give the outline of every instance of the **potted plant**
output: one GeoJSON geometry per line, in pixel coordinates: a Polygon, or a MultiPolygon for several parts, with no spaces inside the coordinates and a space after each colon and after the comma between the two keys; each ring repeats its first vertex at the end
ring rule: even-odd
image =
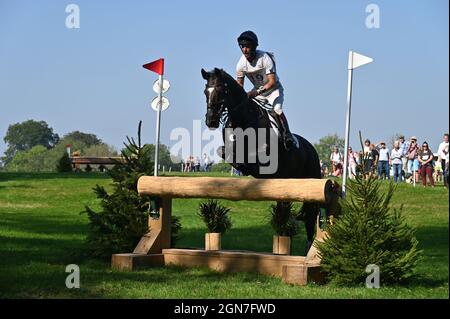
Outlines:
{"type": "Polygon", "coordinates": [[[277,202],[277,205],[271,205],[271,216],[270,223],[277,235],[273,235],[273,253],[283,255],[290,255],[291,249],[291,238],[297,234],[299,230],[299,223],[296,218],[294,214],[293,204],[290,202],[277,202]]]}
{"type": "Polygon", "coordinates": [[[230,209],[223,206],[219,204],[217,200],[209,200],[204,203],[200,203],[198,215],[200,216],[206,225],[208,231],[205,235],[205,250],[221,250],[221,234],[224,233],[229,229],[230,229],[232,224],[229,215],[230,209]]]}

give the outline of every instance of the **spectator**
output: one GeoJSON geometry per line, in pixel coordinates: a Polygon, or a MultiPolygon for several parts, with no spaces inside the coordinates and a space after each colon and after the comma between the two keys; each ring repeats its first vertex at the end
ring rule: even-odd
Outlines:
{"type": "Polygon", "coordinates": [[[210,167],[212,163],[211,162],[208,155],[205,153],[203,154],[204,170],[205,172],[209,172],[210,171],[210,167]]]}
{"type": "Polygon", "coordinates": [[[321,160],[320,159],[321,175],[322,178],[325,177],[329,176],[328,166],[321,160]]]}
{"type": "Polygon", "coordinates": [[[200,164],[200,159],[197,155],[194,159],[194,172],[200,172],[201,162],[200,164]]]}
{"type": "Polygon", "coordinates": [[[371,143],[369,139],[366,139],[364,143],[364,155],[369,155],[370,151],[370,145],[371,143]]]}
{"type": "Polygon", "coordinates": [[[358,154],[352,151],[352,147],[349,147],[348,150],[348,164],[349,178],[355,178],[357,173],[356,174],[357,162],[357,158],[358,154]]]}
{"type": "Polygon", "coordinates": [[[369,173],[373,165],[373,153],[371,152],[370,145],[370,140],[366,139],[364,143],[363,156],[364,169],[365,173],[369,173]]]}
{"type": "Polygon", "coordinates": [[[418,170],[419,170],[418,152],[417,139],[415,136],[412,136],[410,140],[410,144],[407,152],[408,164],[408,173],[411,174],[411,182],[413,182],[413,178],[416,183],[418,182],[419,174],[418,170]]]}
{"type": "MultiPolygon", "coordinates": [[[[438,155],[438,159],[440,162],[442,170],[443,171],[445,172],[446,162],[446,158],[448,153],[449,141],[449,134],[447,133],[446,132],[443,136],[443,142],[440,143],[437,154],[438,155]],[[447,149],[447,154],[443,151],[446,149],[447,149]]],[[[444,178],[444,185],[447,186],[447,181],[445,177],[444,178]]]]}
{"type": "Polygon", "coordinates": [[[443,179],[443,171],[441,165],[441,163],[436,164],[438,165],[434,165],[433,180],[434,178],[435,183],[440,182],[444,182],[443,179]]]}
{"type": "Polygon", "coordinates": [[[374,144],[370,144],[369,150],[370,150],[372,160],[371,162],[370,169],[371,175],[374,170],[375,172],[375,168],[377,168],[379,159],[379,153],[377,149],[374,144]]]}
{"type": "Polygon", "coordinates": [[[232,168],[232,175],[242,176],[242,172],[239,170],[233,167],[232,168]]]}
{"type": "Polygon", "coordinates": [[[339,164],[336,164],[334,172],[333,171],[332,176],[339,177],[341,176],[343,171],[343,167],[342,163],[337,163],[339,164]]]}
{"type": "Polygon", "coordinates": [[[335,172],[337,169],[338,163],[339,165],[342,161],[342,156],[339,151],[338,147],[335,147],[333,152],[332,152],[330,156],[330,160],[332,165],[332,175],[334,176],[335,172]]]}
{"type": "Polygon", "coordinates": [[[448,190],[449,186],[449,147],[448,145],[444,148],[445,160],[445,166],[443,176],[443,178],[445,182],[444,184],[447,188],[448,190]]]}
{"type": "Polygon", "coordinates": [[[406,177],[406,173],[408,169],[408,160],[406,154],[407,156],[408,149],[410,144],[409,141],[405,141],[405,138],[402,134],[399,138],[399,142],[400,146],[399,147],[401,152],[402,158],[401,156],[402,162],[402,177],[405,182],[406,177]]]}
{"type": "Polygon", "coordinates": [[[183,171],[187,172],[191,172],[193,168],[193,156],[191,155],[187,157],[185,164],[185,170],[183,171]]]}
{"type": "Polygon", "coordinates": [[[380,147],[378,150],[379,154],[379,158],[377,166],[378,170],[378,177],[385,180],[386,176],[388,180],[390,179],[390,175],[389,160],[390,162],[389,150],[386,146],[386,142],[382,141],[377,144],[377,146],[380,145],[380,147]]]}
{"type": "Polygon", "coordinates": [[[434,156],[432,152],[429,147],[428,143],[424,142],[422,145],[422,149],[420,151],[418,155],[418,160],[420,163],[420,174],[422,178],[422,183],[423,187],[426,187],[426,176],[428,175],[429,180],[432,187],[434,187],[434,182],[432,174],[433,174],[433,160],[434,156]]]}
{"type": "Polygon", "coordinates": [[[394,182],[397,183],[401,182],[402,178],[402,174],[403,162],[402,160],[404,156],[403,157],[403,152],[400,148],[401,143],[399,141],[395,141],[393,151],[392,149],[390,158],[393,168],[393,174],[394,182]]]}

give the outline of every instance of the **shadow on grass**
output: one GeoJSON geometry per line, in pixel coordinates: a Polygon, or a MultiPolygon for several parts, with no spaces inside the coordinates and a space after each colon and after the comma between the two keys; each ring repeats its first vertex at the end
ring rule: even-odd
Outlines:
{"type": "MultiPolygon", "coordinates": [[[[258,227],[243,227],[231,229],[221,236],[221,248],[227,250],[244,250],[267,253],[271,253],[273,246],[273,235],[275,235],[274,231],[268,226],[262,226],[258,227]]],[[[205,228],[194,228],[186,229],[182,228],[179,235],[179,240],[175,243],[174,248],[197,248],[204,249],[205,245],[205,228]]],[[[292,241],[291,254],[293,255],[304,256],[306,251],[306,231],[302,224],[300,232],[298,235],[293,237],[292,241]]]]}
{"type": "Polygon", "coordinates": [[[417,231],[416,236],[419,242],[419,248],[425,251],[424,252],[425,256],[447,256],[448,261],[449,245],[449,230],[448,225],[443,225],[441,226],[429,226],[417,227],[417,231]]]}
{"type": "Polygon", "coordinates": [[[71,178],[88,179],[110,179],[107,173],[95,172],[80,172],[58,173],[54,172],[34,173],[22,173],[4,172],[0,172],[0,182],[5,181],[20,181],[22,180],[27,181],[31,180],[36,181],[40,180],[57,179],[71,178]]]}
{"type": "Polygon", "coordinates": [[[0,221],[0,227],[7,229],[10,232],[14,232],[27,233],[27,235],[31,240],[33,235],[79,235],[87,232],[88,224],[82,220],[84,215],[87,221],[87,215],[80,214],[80,218],[77,219],[75,216],[69,216],[65,215],[60,217],[53,215],[51,217],[40,215],[9,214],[8,214],[2,214],[2,217],[0,221]]]}

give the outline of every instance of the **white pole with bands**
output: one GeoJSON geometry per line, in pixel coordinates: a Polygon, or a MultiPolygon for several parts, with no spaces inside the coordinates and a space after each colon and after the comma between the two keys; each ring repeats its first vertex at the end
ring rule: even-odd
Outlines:
{"type": "Polygon", "coordinates": [[[156,137],[155,156],[154,163],[154,176],[158,176],[159,153],[160,132],[160,128],[161,114],[163,99],[162,101],[163,87],[163,76],[161,73],[159,76],[159,91],[158,95],[159,99],[157,111],[156,135],[156,137]]]}

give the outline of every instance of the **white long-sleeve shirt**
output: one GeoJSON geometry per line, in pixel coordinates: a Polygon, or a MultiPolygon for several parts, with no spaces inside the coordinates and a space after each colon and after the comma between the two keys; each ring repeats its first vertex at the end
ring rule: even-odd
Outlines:
{"type": "Polygon", "coordinates": [[[449,146],[449,142],[441,142],[439,146],[437,154],[438,154],[439,159],[445,159],[446,157],[445,151],[444,153],[445,148],[449,146]]]}

